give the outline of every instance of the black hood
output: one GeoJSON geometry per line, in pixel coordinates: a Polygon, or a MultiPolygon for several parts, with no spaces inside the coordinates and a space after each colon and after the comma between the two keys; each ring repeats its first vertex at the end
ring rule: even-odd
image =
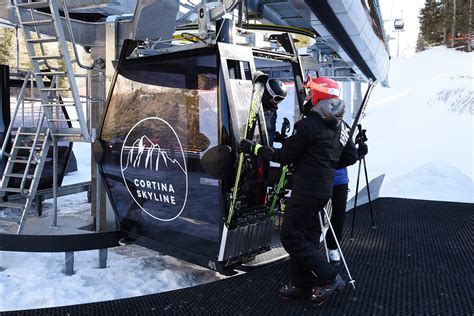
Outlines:
{"type": "Polygon", "coordinates": [[[328,99],[318,102],[318,104],[311,109],[310,114],[314,113],[319,115],[327,125],[333,128],[337,128],[341,124],[342,120],[345,110],[345,106],[344,101],[336,98],[331,98],[333,99],[328,99]]]}

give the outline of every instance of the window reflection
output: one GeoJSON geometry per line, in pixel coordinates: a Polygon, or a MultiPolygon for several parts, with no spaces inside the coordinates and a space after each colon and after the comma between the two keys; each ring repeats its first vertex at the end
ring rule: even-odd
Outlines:
{"type": "MultiPolygon", "coordinates": [[[[214,74],[199,74],[197,77],[198,85],[197,89],[183,89],[145,84],[133,81],[122,76],[118,78],[114,88],[116,92],[111,100],[102,135],[102,139],[111,142],[112,146],[121,144],[129,131],[137,122],[149,117],[158,117],[166,121],[172,126],[182,143],[183,149],[189,153],[198,153],[204,151],[210,147],[217,145],[217,113],[216,90],[216,78],[214,74]]],[[[160,134],[160,130],[153,125],[145,124],[139,128],[160,134]]],[[[162,140],[161,146],[167,147],[166,140],[162,140]]]]}

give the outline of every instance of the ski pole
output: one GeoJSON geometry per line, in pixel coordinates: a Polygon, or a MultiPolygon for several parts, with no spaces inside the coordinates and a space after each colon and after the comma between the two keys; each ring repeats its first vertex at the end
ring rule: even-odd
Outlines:
{"type": "Polygon", "coordinates": [[[323,208],[324,213],[328,222],[330,229],[332,233],[337,246],[339,252],[341,256],[343,263],[348,275],[350,281],[349,282],[355,290],[356,289],[355,284],[355,280],[351,278],[353,277],[351,275],[341,248],[337,238],[334,231],[331,223],[325,208],[323,208]]]}

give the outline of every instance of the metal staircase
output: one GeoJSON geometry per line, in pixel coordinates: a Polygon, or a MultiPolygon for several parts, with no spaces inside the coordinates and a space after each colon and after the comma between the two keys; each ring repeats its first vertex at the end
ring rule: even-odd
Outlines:
{"type": "MultiPolygon", "coordinates": [[[[65,18],[61,18],[59,5],[57,0],[38,1],[29,1],[15,0],[17,13],[25,38],[26,44],[32,67],[32,75],[28,73],[19,96],[17,105],[8,130],[5,137],[1,155],[9,157],[6,165],[0,186],[0,195],[4,202],[0,202],[0,221],[13,221],[18,224],[17,233],[20,234],[26,213],[35,197],[47,156],[51,145],[56,146],[59,141],[76,141],[91,142],[91,133],[83,108],[90,96],[80,97],[73,66],[73,62],[82,68],[91,69],[80,64],[74,41],[74,39],[65,0],[61,9],[65,18]],[[20,126],[17,130],[11,150],[7,153],[7,148],[14,130],[13,126],[20,109],[23,116],[24,111],[25,101],[30,101],[32,112],[31,126],[25,126],[23,117],[20,126]],[[25,91],[29,81],[36,84],[40,97],[35,99],[33,94],[30,99],[25,97],[25,91]],[[71,58],[66,39],[63,24],[67,26],[68,35],[72,40],[72,49],[76,59],[71,58]],[[52,27],[56,32],[56,36],[50,37],[44,37],[41,32],[41,27],[52,27]],[[49,10],[51,19],[37,19],[36,9],[49,10]],[[6,194],[16,194],[21,196],[19,203],[5,202],[6,194]],[[49,54],[46,45],[51,43],[56,43],[59,49],[59,53],[49,54]],[[61,67],[54,67],[49,63],[55,59],[61,67]],[[38,109],[34,110],[34,101],[39,101],[41,105],[38,109]],[[67,114],[63,113],[67,108],[67,114]]],[[[53,160],[58,158],[53,154],[53,160]]]]}
{"type": "MultiPolygon", "coordinates": [[[[65,37],[62,21],[57,0],[51,0],[35,2],[21,2],[21,0],[15,0],[17,10],[17,14],[24,34],[27,46],[27,50],[30,58],[36,83],[40,91],[42,104],[51,133],[52,140],[57,141],[61,140],[90,142],[90,133],[84,112],[76,81],[74,70],[72,64],[79,61],[78,56],[73,60],[70,55],[65,37]],[[54,108],[62,106],[74,107],[76,116],[73,120],[79,123],[79,128],[63,127],[60,123],[66,121],[70,121],[73,119],[66,119],[55,116],[58,111],[54,108]],[[44,75],[50,75],[59,76],[62,78],[61,82],[63,86],[49,87],[45,87],[43,80],[44,75]],[[56,32],[56,36],[47,38],[41,35],[41,26],[53,25],[56,32]],[[37,20],[35,12],[36,9],[49,9],[51,14],[51,19],[45,19],[37,20]],[[46,43],[57,43],[59,50],[59,54],[51,55],[47,55],[46,43]],[[49,92],[55,92],[61,95],[62,99],[71,101],[61,103],[53,101],[47,97],[49,92]],[[47,63],[51,60],[59,60],[64,66],[64,70],[56,69],[47,63]]],[[[65,24],[70,26],[70,22],[66,14],[65,24]]],[[[67,14],[67,9],[64,3],[63,12],[67,14]]],[[[70,27],[67,31],[71,31],[70,27]]]]}
{"type": "MultiPolygon", "coordinates": [[[[21,199],[16,199],[15,203],[9,202],[0,202],[0,207],[4,208],[0,212],[0,220],[14,222],[18,223],[17,234],[21,231],[23,220],[34,198],[35,194],[52,140],[50,130],[45,124],[45,115],[43,111],[35,113],[33,89],[30,89],[32,95],[28,98],[25,96],[29,82],[32,88],[34,83],[31,73],[26,73],[24,82],[19,94],[18,101],[2,147],[2,154],[8,158],[0,185],[0,191],[2,198],[7,194],[15,194],[21,196],[21,199]],[[13,132],[13,127],[21,108],[21,125],[25,125],[25,117],[24,108],[25,102],[32,104],[32,111],[29,127],[21,126],[16,130],[13,144],[9,152],[7,152],[7,146],[10,142],[10,136],[13,132]]],[[[48,98],[53,100],[53,93],[49,92],[48,98]]],[[[57,79],[50,82],[50,87],[53,87],[57,79]]]]}
{"type": "Polygon", "coordinates": [[[19,216],[7,217],[2,216],[2,220],[13,221],[18,222],[17,235],[21,231],[24,218],[35,196],[36,191],[51,143],[49,128],[24,128],[20,127],[17,132],[10,156],[8,160],[2,180],[1,191],[14,193],[22,195],[23,199],[16,203],[8,202],[1,202],[0,207],[9,209],[20,210],[19,216]],[[25,170],[21,173],[14,173],[14,167],[17,165],[23,165],[25,170]],[[15,179],[21,179],[20,183],[13,181],[15,179]]]}

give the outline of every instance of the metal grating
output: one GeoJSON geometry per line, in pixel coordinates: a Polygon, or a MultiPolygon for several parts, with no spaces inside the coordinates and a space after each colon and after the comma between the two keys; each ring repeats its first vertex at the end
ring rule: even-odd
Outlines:
{"type": "MultiPolygon", "coordinates": [[[[343,248],[358,290],[353,291],[349,286],[334,295],[326,305],[317,308],[307,301],[286,301],[278,298],[274,292],[288,280],[288,264],[284,261],[254,270],[242,275],[186,289],[120,300],[55,308],[6,313],[4,315],[119,315],[177,314],[190,315],[202,314],[285,315],[313,315],[317,313],[329,314],[368,315],[372,314],[405,315],[410,314],[463,315],[474,314],[472,299],[474,295],[474,277],[472,273],[472,225],[474,221],[474,204],[384,198],[374,201],[377,230],[371,230],[369,210],[367,204],[358,209],[354,241],[344,240],[343,248]]],[[[348,236],[351,220],[350,214],[346,222],[346,235],[348,236]]]]}

